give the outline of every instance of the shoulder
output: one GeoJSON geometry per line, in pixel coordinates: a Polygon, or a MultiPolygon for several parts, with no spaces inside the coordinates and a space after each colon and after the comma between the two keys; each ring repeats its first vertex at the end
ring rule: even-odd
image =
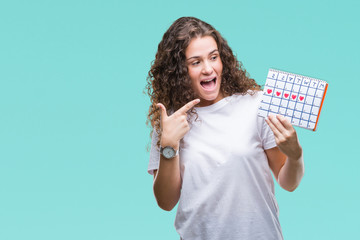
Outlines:
{"type": "Polygon", "coordinates": [[[244,116],[244,114],[249,117],[252,116],[257,116],[258,109],[260,105],[262,96],[262,91],[248,91],[244,93],[237,93],[233,94],[230,96],[226,97],[226,101],[229,103],[226,106],[227,111],[233,112],[232,115],[233,115],[237,113],[240,115],[244,116]]]}
{"type": "Polygon", "coordinates": [[[260,103],[263,92],[262,90],[248,90],[247,92],[243,93],[236,93],[230,96],[231,101],[245,103],[245,102],[249,104],[251,103],[256,104],[256,105],[260,103]]]}

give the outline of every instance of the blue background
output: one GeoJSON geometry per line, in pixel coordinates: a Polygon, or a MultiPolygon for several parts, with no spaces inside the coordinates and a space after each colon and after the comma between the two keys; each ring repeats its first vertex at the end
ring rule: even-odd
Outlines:
{"type": "Polygon", "coordinates": [[[253,78],[264,85],[268,69],[272,67],[325,80],[330,83],[317,132],[296,128],[304,150],[306,173],[300,186],[293,194],[276,187],[276,194],[280,207],[280,217],[285,239],[360,239],[358,216],[360,212],[359,163],[358,150],[359,118],[358,91],[360,58],[359,1],[309,1],[167,1],[163,0],[126,2],[117,0],[5,1],[0,3],[0,239],[8,240],[33,239],[88,239],[179,239],[173,226],[175,211],[166,212],[157,207],[152,191],[152,176],[147,175],[149,131],[145,124],[149,100],[143,92],[146,82],[146,76],[163,34],[173,21],[182,16],[195,16],[210,23],[221,32],[253,78]]]}

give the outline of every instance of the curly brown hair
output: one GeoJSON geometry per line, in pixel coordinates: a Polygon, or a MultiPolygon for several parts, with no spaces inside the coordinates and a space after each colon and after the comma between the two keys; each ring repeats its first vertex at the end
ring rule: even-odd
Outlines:
{"type": "MultiPolygon", "coordinates": [[[[193,90],[191,86],[191,81],[188,75],[188,71],[186,63],[185,51],[192,39],[197,37],[212,36],[216,41],[223,67],[220,90],[223,96],[229,96],[236,93],[241,94],[246,94],[249,89],[259,90],[260,86],[252,79],[248,75],[241,62],[237,60],[227,42],[214,27],[205,22],[193,17],[181,17],[175,21],[165,33],[161,41],[158,46],[158,50],[156,54],[155,59],[148,74],[146,89],[151,101],[148,115],[147,124],[150,124],[161,137],[160,124],[160,112],[156,104],[161,102],[169,112],[176,111],[187,103],[196,98],[193,90]]],[[[197,114],[193,108],[188,114],[197,114]]]]}

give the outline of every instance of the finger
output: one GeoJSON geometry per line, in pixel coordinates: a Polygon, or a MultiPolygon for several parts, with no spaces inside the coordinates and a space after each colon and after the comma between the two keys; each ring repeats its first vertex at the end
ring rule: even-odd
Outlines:
{"type": "Polygon", "coordinates": [[[188,103],[182,107],[177,111],[178,113],[183,114],[190,110],[192,108],[201,101],[199,100],[201,99],[197,99],[193,100],[188,103]]]}
{"type": "Polygon", "coordinates": [[[166,118],[167,117],[168,117],[165,106],[163,104],[159,103],[155,105],[160,108],[161,113],[160,114],[162,119],[166,118]]]}
{"type": "Polygon", "coordinates": [[[282,135],[281,134],[279,131],[269,119],[269,117],[267,118],[265,118],[266,123],[267,123],[273,132],[275,137],[278,138],[282,135]]]}
{"type": "Polygon", "coordinates": [[[277,116],[273,115],[269,115],[268,119],[270,120],[273,125],[277,128],[280,133],[285,133],[283,132],[287,131],[283,125],[282,122],[280,122],[277,116]]]}
{"type": "Polygon", "coordinates": [[[280,121],[285,128],[285,129],[289,130],[293,128],[293,127],[288,119],[281,115],[277,115],[278,120],[280,121]]]}

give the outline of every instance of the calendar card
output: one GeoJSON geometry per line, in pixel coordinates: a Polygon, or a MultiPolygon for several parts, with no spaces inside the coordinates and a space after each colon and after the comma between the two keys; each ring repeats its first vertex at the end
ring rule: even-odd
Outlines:
{"type": "Polygon", "coordinates": [[[260,106],[257,114],[262,117],[266,117],[270,114],[280,114],[287,118],[292,124],[292,125],[308,129],[315,131],[318,123],[319,117],[328,86],[328,83],[322,80],[288,72],[271,69],[270,68],[266,81],[260,106]]]}

